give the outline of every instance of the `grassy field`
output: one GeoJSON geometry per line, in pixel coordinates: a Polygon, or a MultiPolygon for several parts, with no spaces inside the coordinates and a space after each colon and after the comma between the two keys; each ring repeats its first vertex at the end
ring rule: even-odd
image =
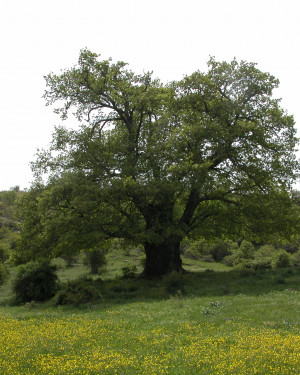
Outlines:
{"type": "MultiPolygon", "coordinates": [[[[139,265],[139,253],[134,251],[128,257],[120,257],[117,252],[109,254],[109,264],[99,283],[102,298],[95,302],[80,306],[55,306],[53,301],[45,303],[30,303],[20,306],[13,306],[10,283],[1,287],[0,310],[0,374],[18,374],[214,374],[300,374],[300,269],[271,270],[258,273],[231,269],[219,264],[184,259],[185,268],[191,272],[180,276],[171,275],[161,280],[152,281],[134,280],[121,280],[118,276],[122,267],[126,265],[139,265]]],[[[88,272],[80,262],[71,268],[66,268],[61,260],[55,260],[59,267],[59,276],[62,281],[73,279],[88,272]]]]}

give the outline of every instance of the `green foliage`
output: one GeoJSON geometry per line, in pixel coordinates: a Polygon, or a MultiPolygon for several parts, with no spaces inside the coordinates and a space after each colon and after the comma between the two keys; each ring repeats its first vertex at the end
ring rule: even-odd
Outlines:
{"type": "Polygon", "coordinates": [[[25,193],[20,191],[18,187],[14,187],[8,191],[4,191],[0,192],[0,261],[4,262],[10,260],[12,257],[13,249],[15,245],[15,241],[17,236],[20,229],[20,224],[19,219],[16,208],[17,202],[20,198],[25,193]]]}
{"type": "Polygon", "coordinates": [[[251,268],[255,270],[263,270],[272,268],[285,268],[297,263],[297,259],[298,258],[294,257],[295,261],[293,264],[293,259],[290,254],[286,251],[282,249],[278,250],[272,245],[267,245],[261,246],[256,252],[253,245],[250,242],[244,241],[241,244],[239,251],[224,259],[224,263],[228,265],[233,265],[237,266],[241,268],[251,268]]]}
{"type": "Polygon", "coordinates": [[[15,213],[15,204],[21,193],[18,187],[14,187],[7,191],[1,191],[0,194],[0,218],[12,219],[15,213]]]}
{"type": "Polygon", "coordinates": [[[184,255],[189,258],[194,259],[201,259],[205,261],[213,262],[214,261],[218,262],[222,261],[224,257],[226,257],[232,253],[236,249],[236,244],[232,242],[223,240],[209,241],[204,239],[192,240],[188,240],[186,238],[183,244],[184,250],[184,255]]]}
{"type": "Polygon", "coordinates": [[[134,265],[130,266],[128,266],[122,267],[122,278],[124,279],[128,279],[135,278],[137,273],[137,267],[134,265]]]}
{"type": "Polygon", "coordinates": [[[227,266],[232,267],[236,264],[240,263],[242,256],[241,252],[240,251],[238,252],[234,252],[233,254],[225,256],[221,262],[227,266]]]}
{"type": "Polygon", "coordinates": [[[0,245],[0,262],[4,262],[8,260],[9,258],[9,251],[5,245],[1,244],[0,245]]]}
{"type": "Polygon", "coordinates": [[[211,246],[210,253],[215,261],[218,262],[222,261],[224,257],[230,254],[230,243],[222,240],[219,240],[211,246]]]}
{"type": "Polygon", "coordinates": [[[287,252],[284,250],[280,250],[282,251],[277,252],[274,258],[273,263],[274,267],[279,268],[286,268],[290,266],[291,266],[291,255],[287,252]]]}
{"type": "Polygon", "coordinates": [[[43,232],[43,228],[41,220],[41,215],[39,212],[39,196],[42,191],[42,186],[38,184],[21,197],[18,203],[18,214],[21,221],[21,235],[16,238],[16,247],[13,253],[13,262],[18,265],[23,264],[35,259],[38,256],[42,258],[48,258],[50,249],[44,241],[45,235],[43,232]]]}
{"type": "Polygon", "coordinates": [[[85,252],[84,263],[86,265],[89,267],[92,274],[98,274],[102,272],[107,262],[106,259],[106,251],[102,248],[99,249],[93,249],[89,251],[85,252]]]}
{"type": "Polygon", "coordinates": [[[290,241],[285,241],[281,243],[278,244],[278,247],[283,249],[289,253],[292,254],[298,252],[300,243],[300,237],[297,233],[297,235],[292,237],[290,241]]]}
{"type": "MultiPolygon", "coordinates": [[[[147,260],[144,275],[151,277],[159,269],[162,274],[180,267],[179,243],[188,235],[215,240],[219,238],[248,238],[254,241],[269,241],[280,235],[288,237],[296,233],[300,225],[298,211],[289,194],[289,186],[297,177],[299,166],[294,155],[297,141],[293,117],[287,115],[272,96],[272,92],[278,85],[278,80],[268,73],[260,72],[255,64],[242,61],[218,62],[211,58],[208,63],[208,72],[195,72],[181,80],[164,85],[150,73],[136,74],[129,70],[124,62],[114,63],[110,60],[101,60],[98,55],[85,49],[80,53],[78,64],[58,75],[51,73],[46,78],[47,89],[44,96],[48,105],[57,103],[62,106],[54,110],[65,120],[71,110],[81,124],[77,130],[56,127],[49,150],[42,150],[33,165],[37,180],[24,199],[22,213],[23,221],[21,235],[17,244],[16,257],[18,261],[33,259],[37,252],[45,258],[79,253],[84,250],[99,247],[102,241],[111,238],[122,238],[145,247],[147,260]],[[164,252],[165,266],[160,265],[160,257],[150,256],[157,252],[164,252]],[[45,184],[38,183],[45,174],[48,178],[45,184]]],[[[224,244],[217,246],[211,255],[218,261],[228,254],[224,244]]]]}
{"type": "Polygon", "coordinates": [[[259,260],[262,259],[272,260],[276,251],[275,247],[272,245],[267,244],[260,247],[255,253],[255,259],[259,260]]]}
{"type": "Polygon", "coordinates": [[[268,258],[260,258],[249,262],[249,268],[253,268],[255,270],[264,270],[271,269],[272,267],[272,260],[268,258]]]}
{"type": "Polygon", "coordinates": [[[9,273],[7,266],[0,262],[0,286],[4,284],[6,281],[8,277],[9,273]]]}
{"type": "Polygon", "coordinates": [[[225,257],[223,260],[223,263],[229,266],[235,266],[239,268],[259,270],[271,269],[272,265],[272,261],[276,250],[273,245],[265,245],[256,250],[253,244],[249,241],[243,240],[239,248],[230,255],[225,257]]]}
{"type": "Polygon", "coordinates": [[[295,267],[300,267],[300,251],[293,253],[291,259],[292,257],[292,262],[295,267]]]}
{"type": "Polygon", "coordinates": [[[96,282],[90,279],[84,277],[75,280],[69,281],[61,286],[61,287],[55,298],[56,304],[61,305],[72,305],[79,306],[79,305],[98,300],[101,298],[101,293],[99,287],[99,280],[96,282]]]}
{"type": "Polygon", "coordinates": [[[205,255],[209,254],[209,246],[207,242],[203,239],[198,239],[200,240],[186,240],[183,242],[184,254],[187,257],[191,259],[199,259],[205,255]]]}
{"type": "Polygon", "coordinates": [[[46,261],[42,261],[40,262],[30,262],[24,265],[20,265],[18,269],[16,277],[13,283],[13,290],[15,294],[17,303],[22,303],[34,301],[44,301],[48,300],[54,296],[58,289],[58,278],[56,272],[56,266],[51,265],[46,261]]]}
{"type": "Polygon", "coordinates": [[[250,259],[254,257],[255,248],[253,244],[251,242],[244,240],[243,240],[240,245],[240,250],[243,258],[248,259],[250,259]]]}
{"type": "Polygon", "coordinates": [[[142,252],[143,250],[143,245],[139,244],[135,244],[128,240],[129,239],[121,238],[113,238],[110,242],[110,248],[113,249],[119,249],[117,250],[123,252],[126,257],[130,257],[131,253],[142,252]]]}

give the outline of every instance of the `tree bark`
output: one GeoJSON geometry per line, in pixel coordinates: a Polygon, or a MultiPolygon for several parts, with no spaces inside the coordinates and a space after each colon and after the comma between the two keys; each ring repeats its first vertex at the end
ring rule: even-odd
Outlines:
{"type": "Polygon", "coordinates": [[[145,243],[146,262],[144,270],[141,276],[145,278],[154,278],[161,277],[172,272],[172,271],[183,272],[181,256],[180,255],[180,241],[171,240],[161,244],[145,243]]]}

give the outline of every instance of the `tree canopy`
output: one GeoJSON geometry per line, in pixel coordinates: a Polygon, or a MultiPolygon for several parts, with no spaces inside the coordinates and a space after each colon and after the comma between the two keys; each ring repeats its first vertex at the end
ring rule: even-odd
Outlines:
{"type": "Polygon", "coordinates": [[[58,74],[52,73],[45,77],[47,86],[44,96],[47,105],[59,104],[55,110],[64,121],[73,112],[81,126],[76,130],[60,126],[55,128],[50,148],[40,151],[33,167],[37,180],[23,201],[23,230],[19,242],[19,251],[30,258],[35,253],[51,256],[66,254],[97,247],[110,238],[118,237],[144,245],[146,256],[144,275],[149,278],[182,268],[179,247],[184,236],[222,237],[264,239],[277,235],[290,235],[295,227],[295,217],[289,194],[292,184],[298,176],[299,166],[295,156],[297,142],[294,119],[280,107],[279,100],[273,98],[272,93],[279,83],[272,75],[260,71],[255,64],[243,61],[217,62],[213,57],[209,60],[207,73],[197,71],[181,80],[165,84],[153,78],[151,73],[135,74],[122,62],[114,63],[110,60],[101,60],[100,56],[85,49],[81,51],[78,62],[75,66],[58,74]]]}

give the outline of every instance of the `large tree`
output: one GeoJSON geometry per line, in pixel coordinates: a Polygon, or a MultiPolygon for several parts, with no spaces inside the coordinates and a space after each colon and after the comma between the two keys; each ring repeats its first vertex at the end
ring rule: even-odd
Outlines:
{"type": "Polygon", "coordinates": [[[218,62],[210,58],[207,73],[196,72],[180,81],[163,84],[149,73],[137,75],[128,69],[126,63],[101,60],[97,54],[83,49],[77,65],[57,75],[52,73],[46,77],[47,89],[44,96],[48,105],[58,104],[56,111],[65,120],[71,110],[81,124],[75,131],[60,126],[55,129],[50,149],[39,153],[33,168],[38,178],[46,172],[47,183],[36,183],[28,194],[23,233],[20,242],[20,247],[30,252],[33,248],[56,255],[97,247],[102,241],[112,237],[121,237],[144,245],[146,256],[144,277],[160,276],[174,270],[181,270],[180,244],[185,235],[265,238],[276,233],[288,235],[292,230],[291,206],[288,192],[298,173],[299,167],[294,154],[297,141],[293,118],[280,108],[279,101],[272,97],[272,91],[279,83],[272,75],[259,71],[255,64],[242,61],[218,62]]]}

